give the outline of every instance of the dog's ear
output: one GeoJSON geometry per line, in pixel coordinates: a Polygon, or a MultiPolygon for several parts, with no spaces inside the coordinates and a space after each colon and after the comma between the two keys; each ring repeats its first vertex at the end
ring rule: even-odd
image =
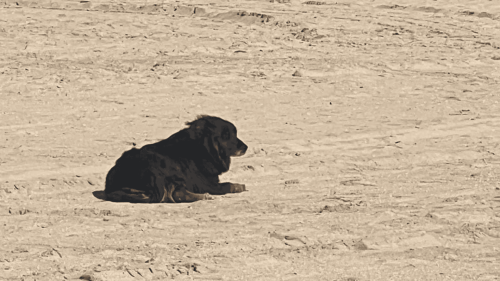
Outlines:
{"type": "Polygon", "coordinates": [[[221,169],[222,171],[220,172],[225,172],[229,170],[230,164],[231,159],[230,158],[231,154],[228,147],[227,146],[227,142],[230,138],[230,134],[228,126],[224,126],[221,131],[220,136],[221,137],[214,138],[214,147],[216,151],[221,169]]]}
{"type": "Polygon", "coordinates": [[[212,158],[212,161],[219,174],[226,172],[229,170],[231,159],[226,147],[220,142],[219,143],[219,138],[215,136],[211,136],[204,139],[204,145],[208,152],[212,158]]]}
{"type": "Polygon", "coordinates": [[[230,154],[228,151],[227,147],[220,142],[216,140],[214,144],[216,148],[220,162],[220,163],[224,173],[225,172],[229,170],[231,160],[230,158],[230,154]]]}
{"type": "Polygon", "coordinates": [[[216,171],[216,173],[220,174],[229,170],[230,160],[230,153],[224,143],[223,138],[227,138],[231,136],[227,126],[222,127],[220,118],[203,115],[201,115],[194,121],[186,123],[189,127],[188,129],[189,137],[194,140],[202,141],[203,145],[210,156],[211,159],[204,165],[211,165],[216,171]]]}

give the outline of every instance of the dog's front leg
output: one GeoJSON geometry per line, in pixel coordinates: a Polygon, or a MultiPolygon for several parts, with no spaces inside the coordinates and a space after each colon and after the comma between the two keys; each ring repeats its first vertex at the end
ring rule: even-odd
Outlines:
{"type": "Polygon", "coordinates": [[[173,192],[173,198],[177,203],[184,202],[193,202],[201,200],[213,200],[214,198],[207,193],[202,194],[190,192],[184,187],[177,189],[173,192]]]}
{"type": "Polygon", "coordinates": [[[235,183],[225,182],[226,183],[221,183],[219,184],[220,188],[223,193],[239,193],[245,191],[246,191],[245,185],[243,184],[239,184],[235,183]]]}

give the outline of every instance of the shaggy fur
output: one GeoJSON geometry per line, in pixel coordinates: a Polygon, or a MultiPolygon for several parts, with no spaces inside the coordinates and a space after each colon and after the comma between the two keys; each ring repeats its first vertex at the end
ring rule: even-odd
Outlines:
{"type": "Polygon", "coordinates": [[[157,143],[146,145],[139,149],[135,148],[125,152],[107,174],[105,192],[107,200],[118,202],[149,203],[178,202],[191,202],[210,198],[209,194],[218,195],[245,191],[245,185],[229,183],[219,183],[219,175],[229,170],[231,156],[240,156],[245,154],[247,147],[242,141],[237,138],[237,130],[233,124],[220,118],[211,116],[199,116],[196,120],[186,123],[188,127],[157,143]]]}

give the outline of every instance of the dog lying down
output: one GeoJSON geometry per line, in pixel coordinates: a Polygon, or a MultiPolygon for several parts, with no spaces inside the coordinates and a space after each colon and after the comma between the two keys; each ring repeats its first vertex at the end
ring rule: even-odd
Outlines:
{"type": "Polygon", "coordinates": [[[181,202],[193,202],[199,200],[211,199],[209,194],[218,195],[245,191],[245,184],[219,183],[219,175],[229,170],[231,156],[240,156],[245,154],[247,147],[242,141],[237,138],[237,131],[234,124],[217,117],[203,115],[191,122],[186,123],[188,127],[157,143],[146,145],[139,149],[133,148],[122,155],[108,173],[106,179],[105,193],[108,200],[118,202],[146,203],[181,202]]]}

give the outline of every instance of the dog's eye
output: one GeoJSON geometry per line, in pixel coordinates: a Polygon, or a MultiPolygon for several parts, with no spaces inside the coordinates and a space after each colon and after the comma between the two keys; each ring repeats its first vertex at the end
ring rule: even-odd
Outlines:
{"type": "Polygon", "coordinates": [[[223,140],[229,140],[230,138],[230,133],[228,128],[226,126],[222,131],[221,136],[223,140]]]}

